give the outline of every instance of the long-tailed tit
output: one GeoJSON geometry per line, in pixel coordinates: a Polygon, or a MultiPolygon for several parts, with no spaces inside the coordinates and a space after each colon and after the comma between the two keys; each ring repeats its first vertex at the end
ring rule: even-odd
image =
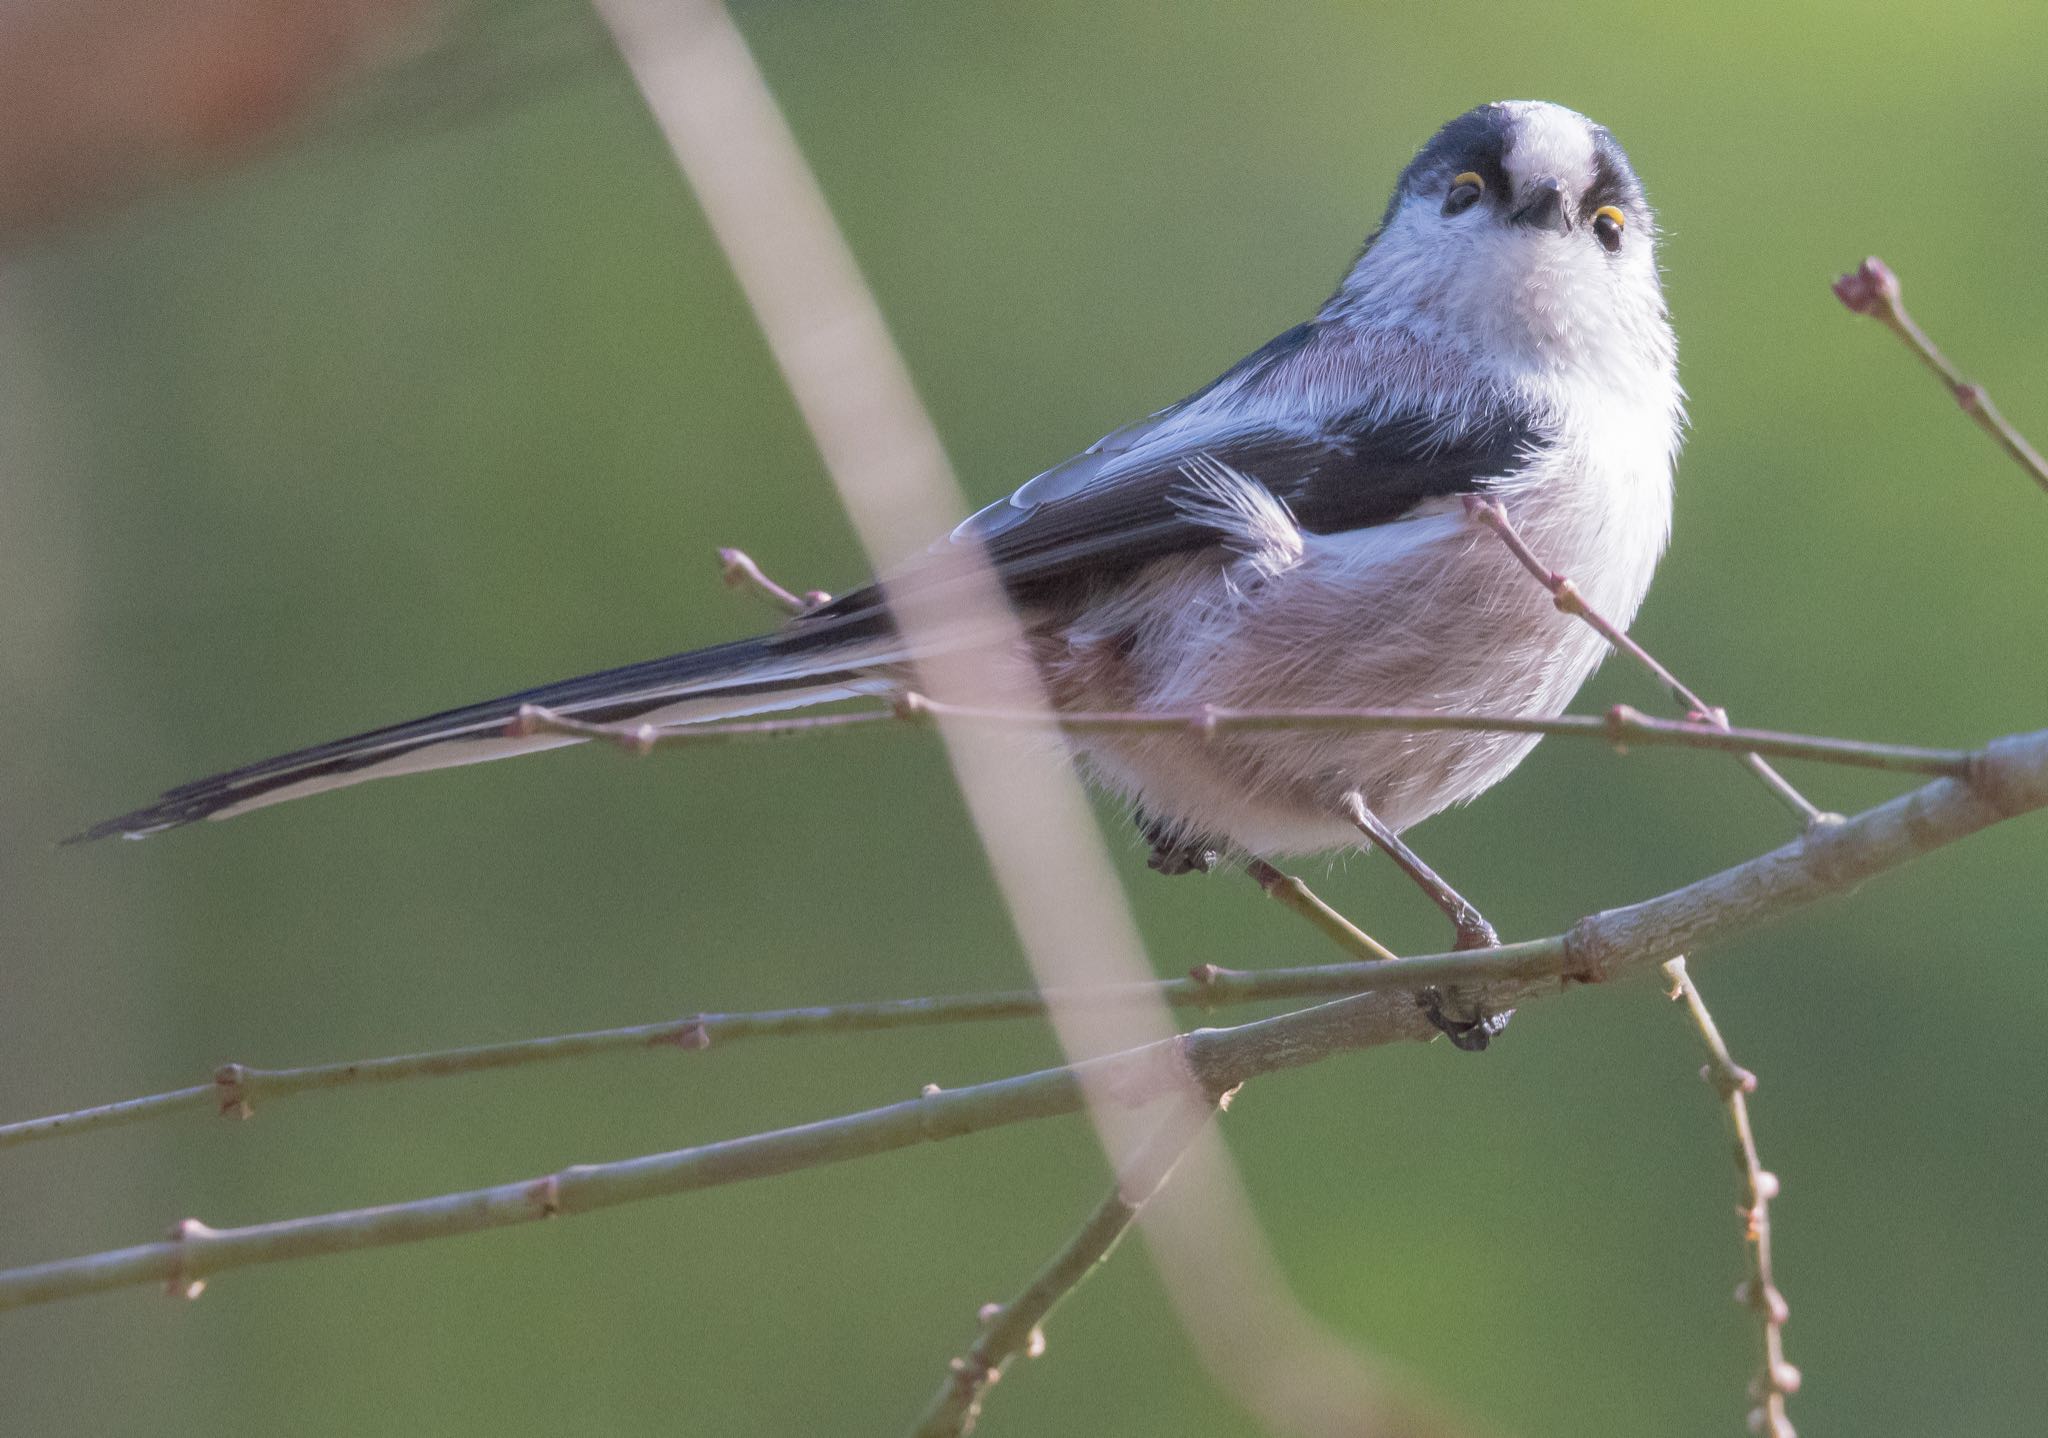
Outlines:
{"type": "MultiPolygon", "coordinates": [[[[1052,698],[1064,709],[1383,706],[1543,715],[1560,711],[1603,656],[1602,640],[1555,608],[1461,512],[1466,495],[1497,499],[1536,549],[1571,575],[1594,606],[1624,625],[1635,614],[1667,538],[1683,404],[1655,257],[1653,217],[1629,160],[1606,129],[1548,102],[1506,102],[1477,107],[1446,124],[1403,170],[1376,232],[1321,310],[1183,400],[1112,434],[972,517],[895,584],[945,583],[948,543],[978,540],[1025,621],[1052,698]]],[[[867,586],[761,636],[572,679],[306,749],[194,782],[79,836],[140,835],[389,775],[457,765],[576,742],[559,734],[507,735],[523,704],[589,720],[679,725],[890,690],[904,682],[906,654],[876,587],[867,586]]],[[[1092,733],[1074,740],[1092,777],[1132,803],[1163,872],[1206,868],[1219,856],[1280,856],[1357,843],[1360,827],[1403,862],[1399,831],[1500,781],[1535,744],[1533,735],[1341,732],[1326,729],[1196,735],[1092,733]]],[[[1488,937],[1477,914],[1434,880],[1466,942],[1488,937]]]]}

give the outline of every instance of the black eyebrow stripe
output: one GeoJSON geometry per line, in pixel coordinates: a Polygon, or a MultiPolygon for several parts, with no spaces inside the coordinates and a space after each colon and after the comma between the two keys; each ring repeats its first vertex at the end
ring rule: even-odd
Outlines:
{"type": "Polygon", "coordinates": [[[1594,174],[1592,183],[1580,200],[1580,219],[1587,220],[1602,207],[1610,204],[1627,211],[1631,206],[1640,207],[1643,199],[1640,185],[1610,132],[1603,127],[1594,128],[1594,174]]]}
{"type": "Polygon", "coordinates": [[[1503,194],[1507,187],[1502,162],[1509,120],[1506,111],[1498,105],[1485,105],[1471,110],[1447,123],[1418,151],[1401,172],[1381,221],[1382,228],[1390,222],[1401,201],[1433,176],[1450,177],[1467,169],[1479,174],[1494,197],[1503,194]]]}

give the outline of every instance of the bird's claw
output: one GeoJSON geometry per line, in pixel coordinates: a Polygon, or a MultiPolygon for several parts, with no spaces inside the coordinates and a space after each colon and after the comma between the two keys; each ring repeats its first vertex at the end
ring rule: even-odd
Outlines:
{"type": "Polygon", "coordinates": [[[1444,992],[1433,986],[1417,992],[1416,1001],[1429,1022],[1458,1049],[1465,1052],[1481,1052],[1506,1028],[1513,1010],[1491,1013],[1476,1005],[1470,1017],[1457,1017],[1447,1013],[1444,992]]]}
{"type": "Polygon", "coordinates": [[[1147,859],[1147,866],[1159,874],[1170,876],[1192,873],[1208,873],[1221,861],[1219,850],[1196,845],[1169,847],[1155,847],[1147,859]]]}

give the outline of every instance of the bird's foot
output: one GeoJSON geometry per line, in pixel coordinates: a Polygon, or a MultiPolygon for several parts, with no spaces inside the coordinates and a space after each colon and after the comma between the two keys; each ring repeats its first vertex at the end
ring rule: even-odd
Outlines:
{"type": "Polygon", "coordinates": [[[1483,1005],[1467,1001],[1460,1002],[1458,992],[1454,990],[1448,1000],[1444,991],[1433,986],[1420,990],[1416,995],[1416,1002],[1429,1022],[1450,1041],[1453,1046],[1464,1052],[1481,1052],[1505,1029],[1514,1011],[1488,1012],[1483,1005]],[[1455,1013],[1447,1011],[1454,1005],[1469,1012],[1455,1013]]]}
{"type": "Polygon", "coordinates": [[[1147,861],[1148,867],[1163,875],[1171,876],[1192,873],[1208,873],[1221,859],[1221,853],[1216,849],[1195,842],[1154,847],[1147,861]]]}
{"type": "Polygon", "coordinates": [[[1152,818],[1141,811],[1135,817],[1142,836],[1152,848],[1147,864],[1154,871],[1167,876],[1209,872],[1222,858],[1220,847],[1214,841],[1181,832],[1175,827],[1152,818]]]}

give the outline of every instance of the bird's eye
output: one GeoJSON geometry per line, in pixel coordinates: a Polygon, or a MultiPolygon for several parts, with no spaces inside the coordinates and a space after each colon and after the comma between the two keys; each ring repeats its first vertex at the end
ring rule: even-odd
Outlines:
{"type": "Polygon", "coordinates": [[[1605,250],[1611,253],[1617,251],[1621,244],[1626,221],[1621,211],[1613,205],[1607,205],[1596,210],[1592,223],[1593,232],[1605,250]]]}
{"type": "Polygon", "coordinates": [[[1484,194],[1485,182],[1478,173],[1467,171],[1454,176],[1444,202],[1442,213],[1447,216],[1458,214],[1471,207],[1484,194]]]}

